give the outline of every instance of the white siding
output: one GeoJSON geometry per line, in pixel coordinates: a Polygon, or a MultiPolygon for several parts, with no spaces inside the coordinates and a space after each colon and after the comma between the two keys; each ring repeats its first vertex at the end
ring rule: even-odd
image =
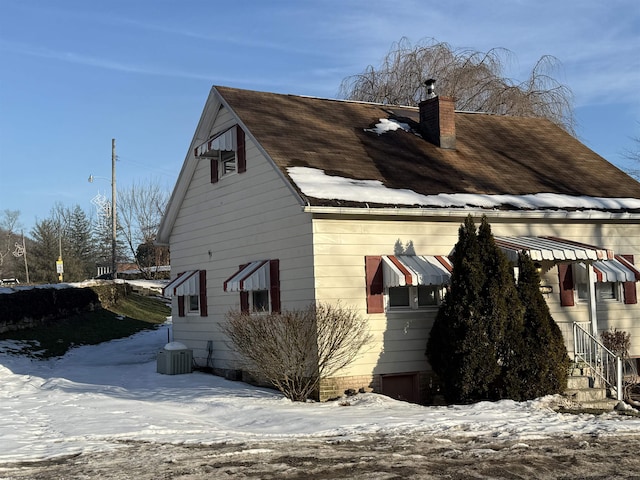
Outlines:
{"type": "MultiPolygon", "coordinates": [[[[198,163],[170,236],[172,276],[182,271],[196,269],[207,269],[208,317],[195,316],[177,317],[177,301],[173,306],[173,338],[194,349],[194,358],[203,365],[207,356],[206,346],[209,339],[214,343],[213,360],[216,368],[238,368],[237,364],[228,362],[232,358],[219,326],[228,310],[240,308],[238,293],[223,292],[223,282],[238,270],[239,265],[255,260],[280,259],[281,302],[283,308],[298,308],[314,301],[313,280],[311,218],[303,212],[297,200],[275,169],[247,137],[246,142],[247,172],[223,177],[215,184],[210,184],[210,161],[206,159],[189,159],[198,163]]],[[[213,131],[220,131],[233,125],[233,118],[223,109],[217,118],[213,131]]]]}
{"type": "MultiPolygon", "coordinates": [[[[462,220],[430,221],[395,217],[358,219],[319,215],[314,221],[314,246],[316,285],[316,296],[318,300],[330,302],[338,301],[356,307],[361,315],[369,318],[371,330],[375,337],[375,344],[351,367],[341,374],[352,375],[380,374],[422,371],[428,368],[425,353],[427,339],[435,317],[436,309],[370,315],[366,314],[365,255],[395,254],[397,246],[412,244],[416,254],[431,255],[449,255],[455,245],[462,220]]],[[[635,254],[636,263],[640,265],[640,229],[637,224],[541,223],[498,221],[490,221],[494,235],[518,236],[525,235],[551,235],[612,249],[618,254],[635,254]]],[[[598,307],[599,328],[603,330],[613,327],[630,331],[633,343],[632,355],[640,355],[640,305],[626,305],[621,302],[608,302],[598,307]]],[[[587,306],[582,304],[571,307],[560,307],[557,269],[553,267],[544,277],[544,281],[553,288],[553,293],[546,297],[554,318],[560,326],[572,351],[571,322],[588,320],[587,306]]]]}

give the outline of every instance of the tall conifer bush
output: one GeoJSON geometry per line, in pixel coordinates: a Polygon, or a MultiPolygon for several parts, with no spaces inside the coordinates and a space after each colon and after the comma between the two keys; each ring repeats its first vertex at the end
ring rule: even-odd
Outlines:
{"type": "Polygon", "coordinates": [[[522,375],[522,361],[520,357],[524,344],[523,334],[524,314],[524,308],[520,301],[516,287],[512,268],[507,257],[496,244],[486,217],[483,217],[479,228],[478,239],[480,246],[484,277],[483,297],[484,303],[484,319],[488,336],[495,345],[496,353],[496,360],[500,369],[500,375],[493,381],[489,387],[492,399],[503,398],[520,399],[519,391],[522,375]]]}
{"type": "Polygon", "coordinates": [[[527,370],[520,390],[522,399],[529,399],[544,395],[560,393],[566,389],[567,379],[567,374],[570,362],[562,334],[558,326],[552,317],[547,304],[539,288],[540,278],[533,261],[525,254],[519,254],[519,276],[517,288],[521,303],[526,306],[524,318],[524,333],[525,341],[522,356],[522,361],[527,370]]]}
{"type": "Polygon", "coordinates": [[[459,229],[459,237],[452,257],[453,269],[450,288],[437,315],[427,346],[427,356],[434,371],[440,379],[445,396],[449,402],[465,402],[506,398],[524,400],[562,391],[566,385],[568,358],[562,335],[557,325],[553,320],[539,288],[540,279],[530,259],[526,256],[520,259],[520,279],[517,287],[509,260],[496,244],[489,224],[484,216],[478,232],[470,215],[459,229]]]}
{"type": "Polygon", "coordinates": [[[450,288],[438,312],[427,346],[427,356],[433,369],[441,380],[445,397],[452,402],[467,402],[490,397],[490,387],[497,379],[500,374],[500,368],[498,364],[496,344],[490,335],[485,314],[486,306],[483,297],[483,290],[485,286],[485,275],[483,269],[481,249],[478,239],[476,227],[470,215],[459,229],[459,237],[452,257],[453,269],[450,288]]]}

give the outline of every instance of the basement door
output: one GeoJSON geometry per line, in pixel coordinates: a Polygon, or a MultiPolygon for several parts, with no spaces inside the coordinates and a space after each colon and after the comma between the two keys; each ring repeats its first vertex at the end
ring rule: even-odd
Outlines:
{"type": "Polygon", "coordinates": [[[397,374],[381,375],[381,393],[392,398],[413,403],[420,403],[418,375],[417,373],[410,373],[408,374],[397,374]]]}

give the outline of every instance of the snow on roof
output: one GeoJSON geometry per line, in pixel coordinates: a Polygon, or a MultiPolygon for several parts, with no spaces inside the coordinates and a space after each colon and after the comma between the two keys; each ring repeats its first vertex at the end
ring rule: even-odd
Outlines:
{"type": "Polygon", "coordinates": [[[435,207],[468,207],[497,208],[503,206],[510,206],[521,209],[574,209],[597,210],[640,209],[640,199],[628,198],[608,198],[542,193],[519,195],[451,194],[425,195],[406,189],[395,189],[386,187],[382,182],[375,180],[359,180],[327,175],[322,170],[308,167],[287,167],[287,173],[305,195],[321,199],[351,201],[395,205],[415,205],[435,207]]]}
{"type": "Polygon", "coordinates": [[[375,128],[365,129],[363,131],[374,132],[379,135],[391,131],[395,131],[401,129],[411,133],[411,129],[412,130],[408,124],[400,122],[394,119],[380,118],[380,122],[375,125],[375,128]]]}

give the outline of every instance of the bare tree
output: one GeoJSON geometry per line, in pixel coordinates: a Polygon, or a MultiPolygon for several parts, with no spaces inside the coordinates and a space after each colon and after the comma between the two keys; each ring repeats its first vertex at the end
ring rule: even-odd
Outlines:
{"type": "Polygon", "coordinates": [[[16,235],[16,231],[19,227],[19,222],[20,210],[12,210],[4,209],[0,215],[0,231],[2,231],[4,238],[0,250],[0,274],[3,270],[2,267],[4,267],[6,258],[11,258],[11,254],[13,250],[13,242],[16,235]]]}
{"type": "Polygon", "coordinates": [[[371,340],[367,322],[351,309],[325,304],[311,305],[305,309],[286,311],[280,313],[254,314],[232,311],[227,314],[227,323],[224,330],[230,340],[231,346],[245,358],[248,369],[267,379],[288,398],[294,401],[305,401],[317,391],[321,379],[329,377],[353,362],[360,352],[371,340]]]}
{"type": "Polygon", "coordinates": [[[571,90],[554,79],[551,74],[560,64],[553,56],[543,56],[537,61],[527,79],[520,82],[504,77],[504,67],[512,55],[507,49],[497,48],[484,52],[467,49],[454,49],[449,44],[438,42],[433,39],[422,40],[413,46],[405,37],[394,43],[378,68],[370,65],[361,73],[345,78],[341,83],[339,95],[346,99],[397,105],[417,105],[425,96],[424,81],[430,78],[437,79],[437,90],[439,94],[455,97],[457,110],[547,118],[574,135],[575,120],[572,107],[573,97],[571,90]]]}
{"type": "Polygon", "coordinates": [[[626,158],[633,161],[637,164],[637,168],[633,168],[629,170],[629,174],[640,180],[640,135],[631,139],[635,142],[635,148],[626,150],[623,154],[626,158]]]}
{"type": "Polygon", "coordinates": [[[135,183],[128,189],[118,192],[119,205],[118,210],[118,226],[125,241],[130,254],[135,260],[138,267],[146,278],[151,278],[155,273],[153,269],[149,269],[150,265],[158,266],[168,261],[168,253],[166,247],[157,247],[153,245],[156,237],[160,222],[168,202],[169,194],[168,190],[162,188],[157,181],[151,179],[144,183],[135,183]]]}

